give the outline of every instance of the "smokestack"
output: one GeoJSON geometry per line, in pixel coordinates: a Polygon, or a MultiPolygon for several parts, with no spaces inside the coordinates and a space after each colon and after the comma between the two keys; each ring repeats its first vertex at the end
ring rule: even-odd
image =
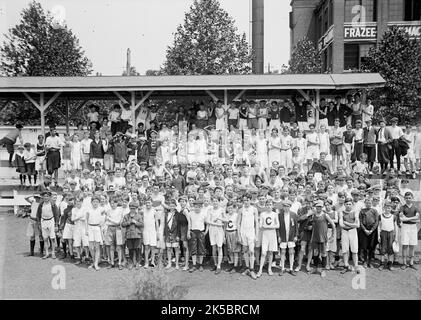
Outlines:
{"type": "Polygon", "coordinates": [[[264,74],[264,0],[252,0],[252,47],[254,55],[252,66],[252,72],[255,74],[264,74]]]}
{"type": "Polygon", "coordinates": [[[131,66],[131,52],[130,48],[127,49],[127,53],[126,70],[126,75],[129,76],[130,76],[131,66]]]}

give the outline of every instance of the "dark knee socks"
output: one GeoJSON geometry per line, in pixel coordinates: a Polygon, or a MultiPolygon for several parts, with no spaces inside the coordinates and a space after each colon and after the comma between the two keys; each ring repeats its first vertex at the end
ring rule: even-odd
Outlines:
{"type": "Polygon", "coordinates": [[[313,260],[315,268],[318,268],[320,260],[318,254],[317,256],[313,256],[313,260]]]}
{"type": "Polygon", "coordinates": [[[44,241],[40,241],[40,253],[43,254],[44,252],[44,241]]]}
{"type": "Polygon", "coordinates": [[[327,257],[322,257],[322,267],[325,268],[326,268],[327,264],[327,257]]]}
{"type": "Polygon", "coordinates": [[[30,240],[30,255],[32,256],[34,255],[35,241],[36,240],[30,240]]]}

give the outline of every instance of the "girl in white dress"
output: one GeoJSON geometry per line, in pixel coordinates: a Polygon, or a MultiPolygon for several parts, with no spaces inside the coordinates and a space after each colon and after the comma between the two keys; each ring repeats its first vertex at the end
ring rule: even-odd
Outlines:
{"type": "Polygon", "coordinates": [[[196,152],[197,162],[203,164],[207,161],[208,155],[208,151],[207,142],[203,133],[201,131],[198,135],[199,139],[197,140],[196,141],[196,148],[197,146],[196,152]]]}
{"type": "Polygon", "coordinates": [[[265,169],[269,167],[268,158],[268,150],[267,139],[265,138],[265,134],[263,130],[258,132],[260,133],[259,134],[255,144],[256,148],[256,153],[257,163],[265,169]]]}
{"type": "Polygon", "coordinates": [[[319,148],[320,152],[323,152],[327,154],[325,155],[329,155],[330,153],[330,141],[329,134],[326,130],[326,127],[323,123],[321,126],[320,124],[319,141],[320,143],[319,148]]]}
{"type": "Polygon", "coordinates": [[[302,131],[298,131],[297,135],[297,139],[294,139],[294,147],[298,147],[299,149],[299,157],[303,159],[307,158],[306,157],[307,151],[307,142],[305,138],[303,137],[303,133],[302,131]]]}
{"type": "Polygon", "coordinates": [[[73,141],[71,144],[71,165],[73,170],[78,170],[76,171],[80,172],[82,168],[82,148],[81,143],[79,140],[78,135],[74,135],[73,137],[73,141]]]}
{"type": "Polygon", "coordinates": [[[273,161],[277,161],[279,165],[281,159],[280,154],[281,143],[280,138],[278,134],[278,130],[277,128],[273,128],[271,132],[271,136],[269,138],[269,151],[268,155],[269,161],[269,166],[272,167],[273,161]]]}
{"type": "Polygon", "coordinates": [[[188,136],[187,147],[187,160],[190,164],[197,161],[196,156],[196,143],[195,136],[191,134],[188,136]]]}
{"type": "Polygon", "coordinates": [[[218,104],[215,109],[216,123],[216,130],[226,130],[227,128],[225,118],[225,111],[222,105],[218,104]]]}
{"type": "Polygon", "coordinates": [[[415,141],[416,127],[412,127],[412,128],[408,126],[405,130],[403,138],[408,144],[409,148],[408,148],[406,156],[404,156],[404,165],[406,169],[407,174],[410,173],[415,172],[415,160],[416,162],[414,150],[415,145],[415,141]]]}

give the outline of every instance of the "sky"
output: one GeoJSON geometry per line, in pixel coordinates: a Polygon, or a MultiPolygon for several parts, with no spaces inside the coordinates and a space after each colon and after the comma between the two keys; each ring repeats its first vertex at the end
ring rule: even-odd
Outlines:
{"type": "MultiPolygon", "coordinates": [[[[126,65],[126,54],[127,48],[131,48],[131,60],[137,71],[143,74],[149,69],[159,69],[165,60],[166,48],[172,44],[173,35],[178,25],[183,23],[185,14],[189,9],[194,0],[38,0],[44,9],[52,12],[54,16],[64,18],[68,26],[80,40],[80,44],[93,64],[94,75],[98,72],[104,75],[121,75],[126,65]]],[[[290,35],[288,18],[290,9],[290,0],[264,0],[265,20],[265,72],[270,64],[272,70],[281,68],[282,64],[287,64],[289,57],[290,35]]],[[[21,10],[27,6],[32,0],[0,0],[0,43],[4,41],[4,34],[12,27],[19,23],[21,10]]],[[[235,21],[239,33],[245,32],[248,40],[250,29],[249,0],[220,0],[221,5],[235,21]]]]}

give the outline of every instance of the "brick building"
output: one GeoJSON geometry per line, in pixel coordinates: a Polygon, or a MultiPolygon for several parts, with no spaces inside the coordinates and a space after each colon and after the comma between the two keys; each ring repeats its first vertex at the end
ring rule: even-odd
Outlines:
{"type": "Polygon", "coordinates": [[[322,54],[323,72],[341,73],[359,68],[370,48],[380,41],[384,33],[390,26],[395,25],[409,32],[411,36],[421,38],[421,0],[291,0],[292,11],[290,13],[291,49],[295,46],[297,42],[305,36],[312,40],[322,54]]]}

